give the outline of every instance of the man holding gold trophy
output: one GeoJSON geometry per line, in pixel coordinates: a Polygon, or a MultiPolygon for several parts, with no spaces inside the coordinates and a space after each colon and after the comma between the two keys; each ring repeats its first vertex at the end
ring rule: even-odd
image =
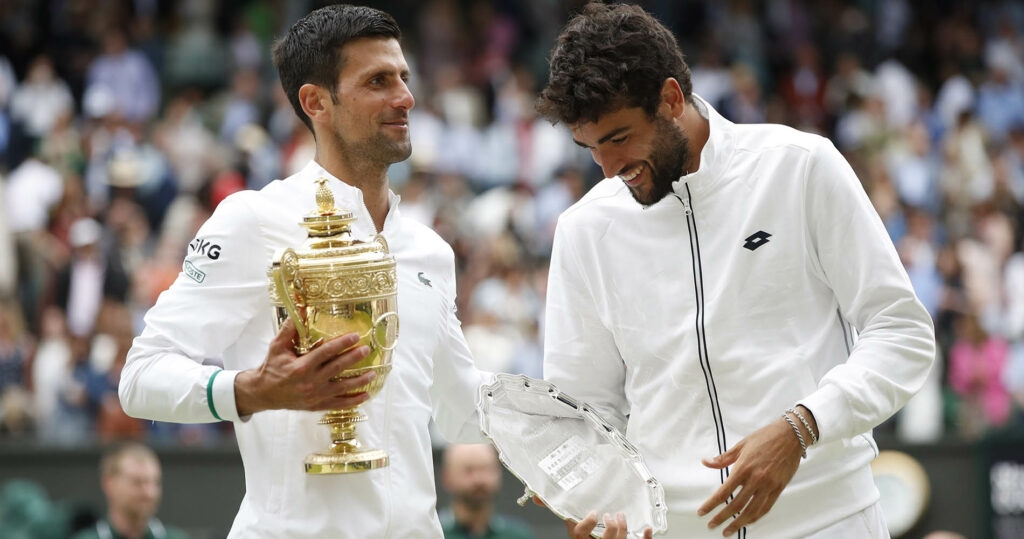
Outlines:
{"type": "Polygon", "coordinates": [[[455,285],[454,255],[449,245],[430,229],[402,216],[386,175],[389,166],[411,155],[407,116],[415,101],[407,86],[409,70],[399,44],[400,30],[390,15],[371,8],[337,5],[318,9],[297,22],[274,47],[274,61],[294,110],[316,137],[316,157],[302,171],[259,190],[236,193],[222,202],[191,243],[180,275],[146,315],[146,326],[130,351],[118,391],[127,414],[154,420],[189,423],[232,421],[245,468],[246,492],[228,537],[337,538],[438,538],[442,534],[436,511],[429,423],[431,416],[450,442],[482,442],[475,396],[485,376],[475,368],[454,309],[455,285]],[[203,364],[208,359],[219,359],[225,368],[203,364]]]}

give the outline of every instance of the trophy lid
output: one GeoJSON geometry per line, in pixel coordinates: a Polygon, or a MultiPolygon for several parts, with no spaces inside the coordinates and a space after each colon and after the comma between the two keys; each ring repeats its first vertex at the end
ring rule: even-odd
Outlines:
{"type": "Polygon", "coordinates": [[[336,207],[332,191],[328,187],[326,178],[322,177],[315,181],[318,185],[315,196],[317,208],[304,217],[302,226],[307,229],[309,237],[326,237],[341,234],[351,234],[351,225],[356,219],[351,211],[336,207]]]}
{"type": "Polygon", "coordinates": [[[301,224],[307,231],[307,238],[300,247],[284,249],[277,252],[268,271],[270,278],[270,294],[272,303],[281,307],[284,302],[274,275],[279,268],[284,278],[301,299],[303,305],[325,304],[385,297],[395,294],[397,289],[396,263],[383,236],[378,234],[367,242],[353,238],[351,224],[357,220],[351,211],[337,208],[326,178],[319,178],[316,193],[316,209],[305,216],[301,224]]]}
{"type": "Polygon", "coordinates": [[[346,265],[380,261],[388,258],[388,246],[383,237],[378,235],[371,241],[366,242],[352,238],[352,224],[357,220],[352,211],[336,207],[333,194],[327,184],[328,180],[322,177],[315,181],[318,185],[315,196],[317,207],[306,215],[301,224],[307,231],[307,239],[297,253],[299,258],[310,260],[315,259],[323,261],[328,258],[333,265],[342,264],[346,265]]]}

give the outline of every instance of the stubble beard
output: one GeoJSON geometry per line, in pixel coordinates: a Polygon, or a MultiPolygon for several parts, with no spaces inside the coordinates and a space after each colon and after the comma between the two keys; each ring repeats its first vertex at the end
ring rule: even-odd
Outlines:
{"type": "Polygon", "coordinates": [[[392,139],[383,133],[379,133],[369,140],[354,143],[349,149],[352,155],[360,159],[365,159],[385,166],[389,166],[408,159],[413,153],[413,144],[408,135],[400,140],[392,139]]]}
{"type": "Polygon", "coordinates": [[[643,193],[631,188],[630,192],[636,202],[645,207],[651,206],[673,192],[672,184],[683,175],[685,165],[689,159],[689,140],[679,127],[669,120],[659,115],[654,119],[655,137],[652,149],[646,163],[651,175],[650,187],[643,193]]]}

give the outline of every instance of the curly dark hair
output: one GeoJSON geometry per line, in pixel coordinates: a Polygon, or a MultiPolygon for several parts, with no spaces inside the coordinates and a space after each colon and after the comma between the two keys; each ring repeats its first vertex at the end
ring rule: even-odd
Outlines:
{"type": "Polygon", "coordinates": [[[632,5],[610,5],[591,3],[569,21],[559,37],[551,53],[549,83],[540,95],[536,105],[538,112],[552,122],[577,123],[582,120],[596,122],[601,115],[626,107],[641,107],[650,118],[654,116],[660,103],[660,91],[665,80],[671,77],[678,82],[687,101],[692,102],[692,86],[690,70],[672,32],[640,7],[632,5]]]}
{"type": "Polygon", "coordinates": [[[401,32],[394,18],[388,13],[369,7],[338,4],[324,7],[311,12],[296,22],[273,46],[273,62],[278,71],[282,86],[295,112],[309,129],[313,130],[311,121],[301,108],[298,95],[299,88],[304,84],[311,83],[328,89],[335,103],[338,77],[346,59],[341,54],[342,47],[351,40],[362,38],[388,38],[401,39],[401,32]]]}

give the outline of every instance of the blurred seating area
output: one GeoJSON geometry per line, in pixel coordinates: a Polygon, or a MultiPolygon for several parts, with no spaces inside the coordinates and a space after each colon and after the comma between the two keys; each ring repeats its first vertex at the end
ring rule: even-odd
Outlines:
{"type": "MultiPolygon", "coordinates": [[[[260,188],[301,168],[313,155],[311,135],[292,112],[268,57],[274,36],[321,2],[312,0],[217,2],[198,0],[6,0],[0,4],[0,440],[70,447],[132,437],[157,445],[202,446],[232,441],[231,424],[175,425],[129,419],[120,409],[116,391],[120,368],[146,311],[176,278],[193,233],[222,199],[238,190],[260,188]]],[[[906,442],[930,443],[946,437],[975,440],[997,431],[1024,431],[1024,4],[1010,0],[824,0],[649,0],[642,3],[676,32],[693,70],[694,90],[736,123],[779,122],[829,137],[850,160],[888,230],[921,299],[934,317],[941,354],[931,383],[898,417],[879,428],[906,442]]],[[[394,13],[401,26],[417,104],[410,118],[413,156],[390,170],[391,185],[402,197],[401,212],[433,227],[455,248],[459,277],[459,313],[480,367],[540,377],[546,268],[556,217],[601,178],[588,153],[575,146],[566,128],[535,117],[532,103],[546,76],[546,55],[566,17],[583,4],[581,0],[391,0],[367,3],[394,13]]]]}

